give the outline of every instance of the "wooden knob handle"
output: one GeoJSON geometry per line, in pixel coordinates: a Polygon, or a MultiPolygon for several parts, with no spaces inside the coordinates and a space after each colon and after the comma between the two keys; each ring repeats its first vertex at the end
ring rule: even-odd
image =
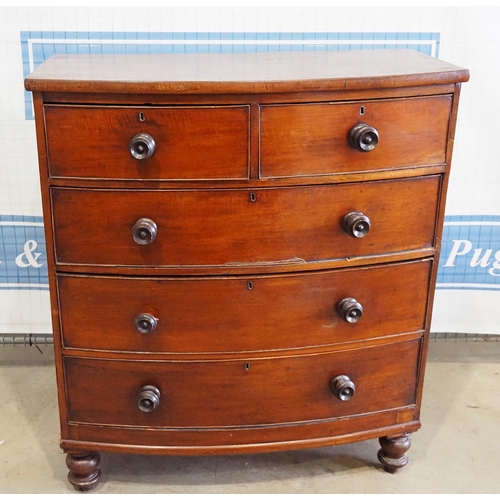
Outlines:
{"type": "Polygon", "coordinates": [[[363,308],[361,304],[355,299],[351,297],[348,297],[341,300],[337,305],[337,311],[340,317],[346,322],[350,323],[354,323],[358,322],[361,318],[363,313],[363,308]]]}
{"type": "Polygon", "coordinates": [[[152,157],[154,153],[156,145],[154,140],[149,134],[143,133],[139,133],[133,137],[129,144],[129,149],[131,154],[135,159],[140,160],[146,160],[152,157]]]}
{"type": "Polygon", "coordinates": [[[354,396],[356,389],[354,382],[346,375],[339,375],[332,380],[330,384],[330,388],[333,393],[339,400],[344,401],[348,401],[354,396]]]}
{"type": "Polygon", "coordinates": [[[378,132],[375,128],[368,125],[364,123],[359,123],[352,128],[349,133],[349,144],[355,149],[362,152],[368,152],[373,150],[377,145],[379,141],[379,136],[378,132]]]}
{"type": "Polygon", "coordinates": [[[160,400],[160,391],[156,387],[149,385],[141,387],[140,391],[137,397],[137,403],[140,410],[147,413],[154,411],[159,404],[160,400]]]}
{"type": "Polygon", "coordinates": [[[146,313],[141,313],[135,317],[135,325],[137,329],[141,333],[151,333],[157,328],[158,319],[150,314],[146,313]]]}
{"type": "Polygon", "coordinates": [[[353,237],[357,238],[361,238],[365,236],[369,233],[371,225],[369,218],[361,212],[357,211],[352,211],[345,215],[342,221],[343,227],[346,233],[353,237]]]}
{"type": "Polygon", "coordinates": [[[138,219],[132,228],[132,234],[134,241],[138,244],[142,245],[146,245],[151,243],[155,240],[157,232],[157,226],[155,222],[150,219],[146,218],[138,219]]]}

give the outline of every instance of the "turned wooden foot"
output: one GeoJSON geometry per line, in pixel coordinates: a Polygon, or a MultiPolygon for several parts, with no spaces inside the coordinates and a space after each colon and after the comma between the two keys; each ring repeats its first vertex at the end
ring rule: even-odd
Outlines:
{"type": "Polygon", "coordinates": [[[100,461],[100,457],[99,453],[93,452],[88,453],[68,453],[66,457],[66,463],[69,470],[68,476],[68,480],[74,487],[77,491],[87,491],[95,487],[100,480],[101,472],[98,466],[100,461]]]}
{"type": "Polygon", "coordinates": [[[410,433],[404,433],[399,435],[383,437],[379,438],[379,441],[381,448],[378,453],[378,458],[384,467],[384,470],[390,473],[394,473],[408,463],[408,458],[406,451],[410,448],[411,444],[410,433]]]}

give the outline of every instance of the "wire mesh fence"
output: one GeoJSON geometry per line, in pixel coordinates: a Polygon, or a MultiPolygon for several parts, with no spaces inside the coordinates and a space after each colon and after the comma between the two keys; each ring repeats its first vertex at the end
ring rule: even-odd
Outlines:
{"type": "MultiPolygon", "coordinates": [[[[0,334],[0,346],[16,345],[23,346],[45,346],[52,345],[54,341],[52,334],[0,334]]],[[[472,343],[483,342],[500,342],[500,335],[484,334],[468,334],[452,332],[441,333],[431,332],[430,337],[431,342],[468,342],[472,343]]]]}

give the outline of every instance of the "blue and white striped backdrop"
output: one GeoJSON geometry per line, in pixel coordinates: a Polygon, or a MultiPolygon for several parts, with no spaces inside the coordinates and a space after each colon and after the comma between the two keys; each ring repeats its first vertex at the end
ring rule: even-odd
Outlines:
{"type": "Polygon", "coordinates": [[[48,289],[48,276],[43,221],[43,217],[29,216],[10,216],[2,215],[0,221],[0,289],[48,289]]]}
{"type": "MultiPolygon", "coordinates": [[[[130,53],[219,52],[305,51],[405,48],[413,49],[435,57],[439,55],[439,33],[378,32],[346,33],[260,33],[226,32],[221,33],[179,32],[170,33],[154,32],[76,32],[22,31],[21,36],[21,46],[23,65],[23,72],[25,77],[46,59],[54,54],[130,53]]],[[[26,119],[33,119],[33,113],[30,92],[25,92],[26,119]]]]}
{"type": "Polygon", "coordinates": [[[500,216],[447,216],[445,220],[442,245],[442,255],[440,260],[437,289],[500,290],[500,216]]]}
{"type": "MultiPolygon", "coordinates": [[[[500,290],[500,216],[447,216],[445,220],[441,257],[437,282],[437,289],[500,290]]],[[[0,240],[1,244],[0,267],[0,289],[48,289],[48,280],[45,243],[42,217],[16,216],[0,216],[0,240]]]]}

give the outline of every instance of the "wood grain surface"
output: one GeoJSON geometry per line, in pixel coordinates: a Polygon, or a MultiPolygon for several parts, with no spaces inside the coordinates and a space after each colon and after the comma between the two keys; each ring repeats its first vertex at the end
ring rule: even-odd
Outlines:
{"type": "Polygon", "coordinates": [[[391,88],[452,83],[469,80],[469,70],[424,55],[414,50],[385,50],[314,51],[208,54],[134,54],[108,55],[104,54],[84,55],[56,55],[51,57],[25,80],[25,89],[33,91],[110,93],[201,94],[213,94],[288,92],[391,88]]]}
{"type": "Polygon", "coordinates": [[[63,263],[164,268],[182,266],[223,266],[227,268],[268,264],[308,263],[313,261],[343,259],[358,256],[431,248],[434,243],[434,231],[440,175],[412,179],[310,187],[246,190],[119,191],[52,188],[52,198],[57,262],[63,263]],[[371,219],[372,228],[366,237],[359,238],[350,237],[342,227],[342,218],[352,210],[359,210],[371,219]],[[156,239],[149,245],[138,245],[132,238],[132,227],[139,218],[150,218],[158,227],[156,239]]]}
{"type": "Polygon", "coordinates": [[[50,175],[60,177],[135,179],[246,179],[249,174],[249,106],[147,107],[45,106],[45,116],[50,175]],[[130,154],[129,143],[139,133],[146,133],[154,139],[156,147],[152,157],[147,160],[137,160],[130,154]]]}
{"type": "Polygon", "coordinates": [[[341,343],[422,330],[424,325],[431,261],[425,260],[412,263],[299,274],[229,278],[122,278],[58,275],[58,290],[62,319],[63,343],[65,347],[113,351],[183,353],[202,353],[236,351],[276,350],[341,343]],[[335,307],[344,297],[354,297],[363,306],[363,317],[356,323],[348,323],[342,320],[335,307]],[[150,333],[140,333],[135,326],[135,317],[144,312],[158,319],[157,329],[150,333]]]}
{"type": "Polygon", "coordinates": [[[314,104],[261,106],[260,172],[262,177],[281,177],[378,170],[386,170],[397,167],[441,164],[445,162],[446,142],[451,104],[451,96],[422,98],[314,104]],[[348,137],[350,129],[359,123],[366,123],[378,131],[379,143],[371,152],[361,152],[349,146],[348,137]]]}
{"type": "Polygon", "coordinates": [[[100,360],[69,357],[64,358],[68,400],[68,418],[70,422],[142,427],[203,427],[264,425],[342,417],[395,408],[412,404],[415,400],[419,340],[353,350],[339,353],[265,359],[245,358],[231,361],[163,362],[100,360]],[[341,373],[349,376],[356,385],[356,393],[349,402],[337,399],[330,389],[330,381],[341,373]],[[137,406],[137,396],[141,388],[147,385],[156,386],[161,393],[159,406],[150,413],[143,413],[137,406]]]}

